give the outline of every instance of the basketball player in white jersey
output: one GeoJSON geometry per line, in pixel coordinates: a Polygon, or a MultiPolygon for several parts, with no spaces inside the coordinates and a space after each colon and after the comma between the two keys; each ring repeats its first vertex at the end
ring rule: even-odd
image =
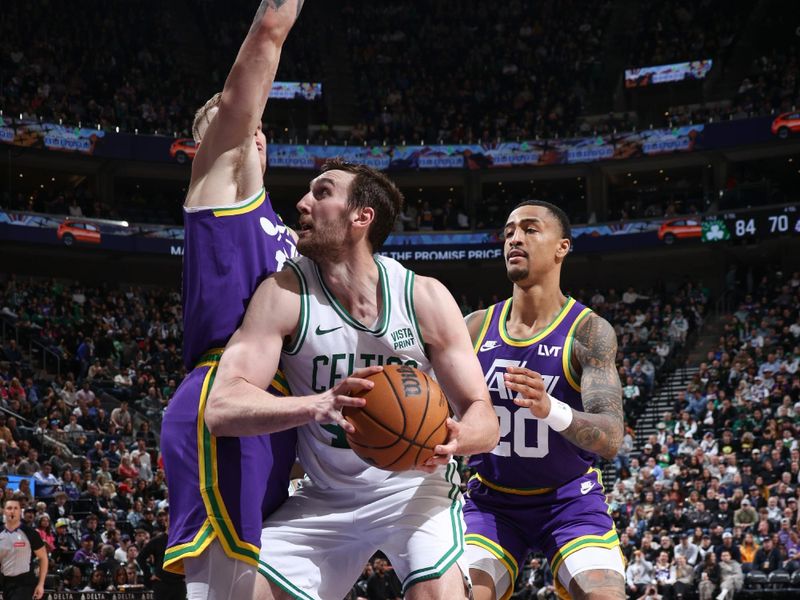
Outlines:
{"type": "Polygon", "coordinates": [[[259,598],[341,600],[353,585],[368,558],[379,548],[390,558],[408,600],[431,599],[452,600],[466,597],[463,523],[457,471],[452,456],[491,451],[498,442],[498,423],[466,328],[452,295],[435,279],[417,277],[393,260],[373,254],[384,242],[402,205],[402,195],[389,179],[375,170],[338,161],[326,165],[297,206],[300,212],[298,249],[303,255],[261,285],[251,301],[243,323],[226,347],[208,404],[205,421],[213,434],[249,436],[298,426],[298,454],[310,480],[265,522],[259,571],[266,577],[259,598]],[[357,396],[374,385],[364,377],[390,364],[409,364],[428,372],[434,370],[457,418],[448,420],[449,437],[422,471],[388,472],[367,465],[348,447],[344,432],[353,430],[339,411],[344,406],[363,406],[365,401],[357,396]],[[280,398],[264,392],[280,362],[294,397],[280,398]]]}

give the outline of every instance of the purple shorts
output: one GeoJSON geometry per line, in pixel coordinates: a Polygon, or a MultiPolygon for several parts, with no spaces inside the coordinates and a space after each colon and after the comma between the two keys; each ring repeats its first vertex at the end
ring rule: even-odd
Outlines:
{"type": "Polygon", "coordinates": [[[541,552],[547,557],[555,579],[559,567],[567,556],[582,548],[593,547],[613,548],[619,545],[618,536],[608,510],[600,472],[595,468],[558,488],[538,490],[534,493],[523,494],[501,491],[501,487],[475,476],[468,482],[464,515],[467,527],[466,543],[485,549],[501,561],[511,576],[512,586],[518,575],[520,567],[531,552],[541,552]]]}
{"type": "MultiPolygon", "coordinates": [[[[182,559],[200,555],[215,538],[219,539],[227,555],[252,564],[257,563],[261,542],[262,521],[283,503],[288,496],[289,473],[294,463],[296,450],[296,429],[260,436],[216,438],[209,433],[203,418],[205,405],[219,361],[219,355],[212,355],[210,359],[198,365],[179,386],[164,415],[161,433],[161,445],[170,496],[170,522],[169,541],[164,563],[165,570],[183,573],[182,559]]],[[[271,387],[273,393],[285,392],[279,387],[271,387]]]]}

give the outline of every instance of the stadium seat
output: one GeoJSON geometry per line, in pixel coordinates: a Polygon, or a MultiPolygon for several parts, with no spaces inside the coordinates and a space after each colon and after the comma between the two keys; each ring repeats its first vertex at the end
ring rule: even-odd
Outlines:
{"type": "Polygon", "coordinates": [[[46,590],[57,590],[59,586],[60,578],[58,574],[54,573],[48,573],[45,579],[45,584],[44,586],[46,590]]]}
{"type": "Polygon", "coordinates": [[[800,597],[800,569],[791,574],[789,586],[787,592],[788,597],[795,598],[800,597]]]}
{"type": "Polygon", "coordinates": [[[90,514],[93,504],[91,500],[83,499],[77,499],[72,503],[73,515],[77,518],[82,518],[90,514]]]}
{"type": "Polygon", "coordinates": [[[773,591],[773,593],[781,590],[788,589],[790,584],[790,576],[788,572],[781,570],[777,570],[769,574],[768,579],[768,585],[773,591]]]}
{"type": "Polygon", "coordinates": [[[763,589],[768,583],[768,578],[766,574],[761,571],[751,571],[746,575],[745,582],[745,589],[759,590],[763,589]]]}
{"type": "Polygon", "coordinates": [[[768,579],[767,575],[760,571],[753,571],[746,574],[744,588],[736,594],[736,599],[749,598],[756,600],[761,600],[772,593],[767,591],[768,579]]]}

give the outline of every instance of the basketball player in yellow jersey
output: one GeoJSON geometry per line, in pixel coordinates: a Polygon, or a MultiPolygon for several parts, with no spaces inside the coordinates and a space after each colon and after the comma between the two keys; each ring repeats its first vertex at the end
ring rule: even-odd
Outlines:
{"type": "Polygon", "coordinates": [[[514,283],[512,297],[466,318],[501,427],[501,441],[490,453],[472,455],[469,464],[477,475],[469,482],[465,510],[467,554],[474,585],[475,600],[506,600],[511,596],[520,565],[532,551],[544,553],[550,563],[559,597],[583,600],[624,600],[624,564],[614,524],[608,513],[600,472],[595,466],[598,455],[610,460],[616,455],[623,436],[622,389],[615,365],[617,345],[615,332],[608,322],[560,291],[560,273],[571,246],[570,221],[561,209],[543,201],[526,201],[511,211],[504,228],[504,254],[508,278],[514,283]]]}

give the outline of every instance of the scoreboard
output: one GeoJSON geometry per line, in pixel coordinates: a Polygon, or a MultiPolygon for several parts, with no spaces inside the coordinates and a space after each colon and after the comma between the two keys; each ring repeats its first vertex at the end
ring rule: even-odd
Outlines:
{"type": "Polygon", "coordinates": [[[703,242],[715,242],[728,240],[749,239],[766,239],[783,236],[800,236],[800,205],[795,204],[762,209],[747,209],[726,211],[704,218],[702,225],[702,234],[701,238],[703,242]]]}

